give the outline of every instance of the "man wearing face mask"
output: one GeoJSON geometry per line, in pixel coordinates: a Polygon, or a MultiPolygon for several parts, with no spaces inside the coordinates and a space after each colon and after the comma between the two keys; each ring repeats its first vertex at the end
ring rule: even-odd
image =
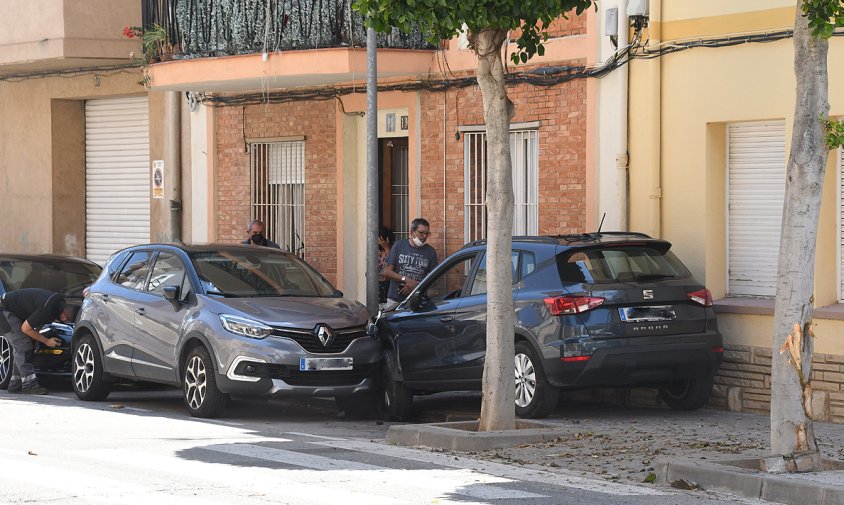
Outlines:
{"type": "Polygon", "coordinates": [[[435,249],[426,243],[430,234],[430,226],[427,220],[421,218],[417,218],[412,221],[410,235],[408,239],[396,242],[392,247],[386,259],[386,264],[383,274],[386,279],[390,280],[390,285],[387,302],[385,309],[390,310],[407,297],[425,276],[437,266],[437,255],[435,249]]]}
{"type": "Polygon", "coordinates": [[[265,227],[263,221],[256,219],[251,222],[247,228],[248,238],[241,243],[249,246],[249,244],[275,248],[279,249],[280,248],[278,244],[267,239],[264,234],[265,227]]]}

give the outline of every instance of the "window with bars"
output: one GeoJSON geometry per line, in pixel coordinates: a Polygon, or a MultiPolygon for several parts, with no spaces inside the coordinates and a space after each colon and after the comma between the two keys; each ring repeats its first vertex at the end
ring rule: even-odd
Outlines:
{"type": "Polygon", "coordinates": [[[304,230],[305,195],[304,152],[304,140],[273,142],[254,142],[250,144],[250,168],[251,218],[263,221],[265,225],[265,234],[268,239],[278,243],[281,249],[294,253],[302,257],[305,257],[304,230]]]}
{"type": "MultiPolygon", "coordinates": [[[[513,235],[538,235],[538,130],[511,130],[510,141],[514,195],[515,197],[513,235]]],[[[466,242],[487,238],[486,190],[487,174],[487,149],[485,132],[465,132],[464,137],[464,171],[465,219],[464,238],[466,242]]]]}

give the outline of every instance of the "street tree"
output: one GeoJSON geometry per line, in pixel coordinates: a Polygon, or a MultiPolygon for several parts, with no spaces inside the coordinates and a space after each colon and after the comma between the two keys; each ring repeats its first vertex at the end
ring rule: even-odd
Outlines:
{"type": "Polygon", "coordinates": [[[819,469],[820,458],[813,430],[811,373],[814,334],[812,329],[813,311],[814,268],[818,222],[825,169],[830,150],[837,148],[844,142],[844,129],[841,122],[829,120],[827,55],[829,46],[828,40],[837,26],[844,26],[844,0],[798,0],[793,39],[796,82],[796,100],[792,138],[786,172],[786,184],[780,245],[774,323],[771,397],[771,444],[773,456],[767,465],[770,470],[790,471],[819,469]]]}
{"type": "Polygon", "coordinates": [[[592,4],[592,0],[546,0],[539,2],[519,0],[355,0],[355,9],[367,15],[369,25],[382,33],[396,28],[407,33],[415,26],[428,35],[433,43],[452,38],[465,29],[472,49],[478,58],[476,77],[482,94],[487,143],[487,272],[487,342],[483,379],[483,392],[479,431],[515,429],[514,336],[511,265],[511,251],[514,201],[509,138],[510,121],[515,114],[514,105],[507,95],[502,49],[507,41],[509,33],[517,33],[517,48],[510,57],[516,63],[525,63],[535,55],[543,55],[548,26],[554,20],[573,10],[579,15],[592,4]]]}

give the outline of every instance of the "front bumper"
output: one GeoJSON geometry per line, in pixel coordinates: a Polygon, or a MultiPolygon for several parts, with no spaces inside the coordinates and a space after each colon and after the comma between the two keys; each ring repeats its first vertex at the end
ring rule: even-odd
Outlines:
{"type": "Polygon", "coordinates": [[[367,336],[355,340],[341,353],[321,354],[309,353],[293,342],[277,342],[271,346],[253,345],[247,348],[241,348],[216,375],[218,388],[224,393],[237,395],[319,397],[351,395],[367,392],[374,387],[373,378],[377,372],[380,359],[380,343],[375,339],[367,336]],[[353,368],[346,370],[321,370],[301,371],[300,358],[318,359],[323,358],[335,359],[340,358],[351,359],[353,368]]]}

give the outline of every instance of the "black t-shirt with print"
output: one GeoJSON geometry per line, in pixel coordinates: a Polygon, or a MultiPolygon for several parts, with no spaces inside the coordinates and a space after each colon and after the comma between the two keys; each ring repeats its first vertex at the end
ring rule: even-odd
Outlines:
{"type": "MultiPolygon", "coordinates": [[[[409,239],[405,239],[397,242],[392,247],[385,263],[393,266],[393,271],[401,275],[415,280],[420,282],[437,264],[437,255],[435,250],[432,246],[425,244],[418,248],[410,244],[409,239]]],[[[401,283],[391,280],[388,296],[391,300],[401,301],[403,298],[399,293],[401,283]]]]}
{"type": "Polygon", "coordinates": [[[46,324],[58,319],[66,303],[63,295],[48,290],[37,288],[22,288],[6,293],[3,303],[3,310],[10,312],[23,321],[27,321],[32,328],[37,329],[46,324]]]}

